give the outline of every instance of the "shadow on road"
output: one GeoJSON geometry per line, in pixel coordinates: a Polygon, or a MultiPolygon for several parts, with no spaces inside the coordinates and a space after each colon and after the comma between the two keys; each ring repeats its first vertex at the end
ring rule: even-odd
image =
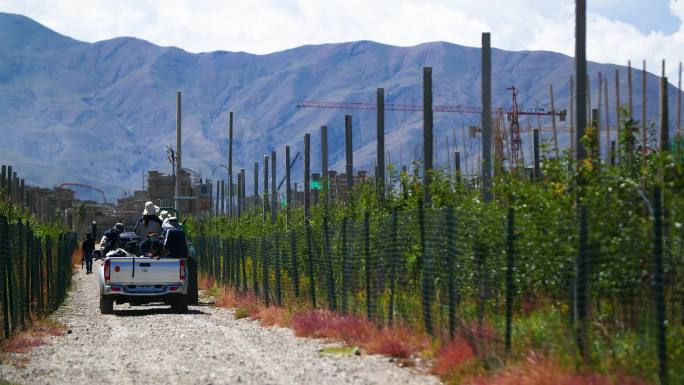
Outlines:
{"type": "MultiPolygon", "coordinates": [[[[161,307],[157,307],[153,308],[136,309],[118,310],[114,310],[113,314],[119,317],[129,317],[144,316],[162,314],[177,314],[169,308],[161,307]]],[[[184,314],[199,314],[204,315],[208,313],[206,313],[200,310],[191,308],[184,314]]]]}

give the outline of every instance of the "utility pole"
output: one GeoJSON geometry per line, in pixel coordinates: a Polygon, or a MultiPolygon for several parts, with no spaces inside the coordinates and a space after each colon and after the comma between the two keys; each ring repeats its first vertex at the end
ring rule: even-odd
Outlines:
{"type": "Polygon", "coordinates": [[[384,88],[378,88],[377,93],[377,149],[376,149],[377,167],[376,184],[378,195],[383,201],[384,193],[385,169],[386,168],[385,161],[385,123],[384,88]]]}
{"type": "Polygon", "coordinates": [[[229,114],[229,133],[228,156],[228,194],[228,212],[229,218],[233,216],[233,178],[233,166],[232,162],[233,158],[233,113],[232,110],[229,114]]]}
{"type": "Polygon", "coordinates": [[[310,205],[310,134],[306,133],[304,137],[304,201],[304,215],[306,221],[309,217],[310,205]]]}
{"type": "MultiPolygon", "coordinates": [[[[646,120],[647,110],[647,79],[646,64],[646,60],[643,60],[642,79],[642,154],[645,155],[647,151],[647,124],[646,120]]],[[[645,156],[642,156],[643,162],[645,165],[645,156]]]]}
{"type": "Polygon", "coordinates": [[[667,88],[668,86],[667,77],[662,76],[660,80],[660,149],[663,153],[669,150],[669,116],[668,95],[667,88]]]}
{"type": "Polygon", "coordinates": [[[576,38],[575,47],[576,72],[575,76],[576,80],[576,101],[575,105],[577,130],[576,135],[576,152],[577,166],[581,165],[587,154],[582,141],[587,125],[587,69],[586,46],[586,0],[576,0],[576,30],[575,34],[576,38]]]}
{"type": "Polygon", "coordinates": [[[424,202],[426,207],[429,207],[431,200],[429,188],[430,182],[430,173],[432,169],[433,132],[433,117],[432,78],[432,67],[424,67],[423,70],[423,150],[424,172],[423,178],[424,186],[424,202]]]}
{"type": "Polygon", "coordinates": [[[492,175],[492,157],[491,153],[492,145],[492,126],[491,85],[492,77],[490,32],[482,33],[482,74],[481,78],[482,96],[482,142],[483,170],[482,174],[483,182],[483,197],[485,202],[491,201],[492,193],[491,189],[492,185],[491,179],[492,175]]]}
{"type": "Polygon", "coordinates": [[[178,213],[180,210],[181,183],[182,175],[181,148],[181,121],[182,117],[181,112],[181,91],[177,91],[176,105],[177,109],[176,118],[176,151],[175,155],[176,163],[176,172],[174,193],[175,195],[175,203],[174,207],[178,213]]]}

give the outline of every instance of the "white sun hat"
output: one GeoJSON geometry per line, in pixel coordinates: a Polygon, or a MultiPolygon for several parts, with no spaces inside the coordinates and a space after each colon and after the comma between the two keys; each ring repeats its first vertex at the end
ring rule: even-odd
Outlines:
{"type": "Polygon", "coordinates": [[[144,210],[143,211],[143,215],[156,215],[157,212],[159,208],[152,202],[151,201],[147,201],[145,204],[144,210]]]}

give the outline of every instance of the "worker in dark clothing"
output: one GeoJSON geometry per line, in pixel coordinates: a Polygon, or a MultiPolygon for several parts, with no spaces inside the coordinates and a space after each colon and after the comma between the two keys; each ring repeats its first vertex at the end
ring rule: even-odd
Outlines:
{"type": "Polygon", "coordinates": [[[116,223],[113,228],[105,232],[101,240],[100,244],[100,248],[102,251],[102,255],[106,256],[107,252],[114,250],[121,247],[120,242],[121,244],[120,236],[124,231],[124,223],[116,223]]]}
{"type": "Polygon", "coordinates": [[[164,220],[162,228],[165,231],[164,246],[162,255],[170,257],[183,259],[188,257],[188,246],[185,233],[180,227],[180,225],[175,217],[171,217],[164,220]]]}
{"type": "Polygon", "coordinates": [[[86,274],[92,274],[93,254],[95,247],[94,241],[92,238],[91,233],[86,233],[86,239],[82,242],[82,246],[83,258],[85,260],[86,268],[86,274]]]}
{"type": "Polygon", "coordinates": [[[157,258],[161,255],[162,249],[162,243],[157,233],[153,231],[150,231],[144,241],[140,245],[139,247],[141,255],[149,255],[153,257],[157,257],[157,258]]]}

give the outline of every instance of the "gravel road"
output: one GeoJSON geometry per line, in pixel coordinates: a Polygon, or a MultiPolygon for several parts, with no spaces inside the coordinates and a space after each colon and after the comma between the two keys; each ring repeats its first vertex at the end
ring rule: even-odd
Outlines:
{"type": "Polygon", "coordinates": [[[435,377],[418,374],[413,369],[401,368],[384,357],[369,355],[332,355],[320,351],[326,344],[320,341],[295,337],[289,329],[265,327],[247,319],[235,320],[232,311],[204,305],[191,307],[189,314],[180,315],[171,313],[168,307],[148,307],[116,305],[114,315],[103,315],[99,313],[97,275],[85,275],[80,269],[75,276],[73,289],[65,304],[54,315],[55,319],[67,326],[72,332],[60,337],[49,337],[46,344],[33,350],[29,355],[30,362],[24,366],[16,364],[17,360],[7,360],[0,364],[0,378],[22,384],[226,384],[230,383],[265,384],[436,384],[440,382],[435,377]]]}

